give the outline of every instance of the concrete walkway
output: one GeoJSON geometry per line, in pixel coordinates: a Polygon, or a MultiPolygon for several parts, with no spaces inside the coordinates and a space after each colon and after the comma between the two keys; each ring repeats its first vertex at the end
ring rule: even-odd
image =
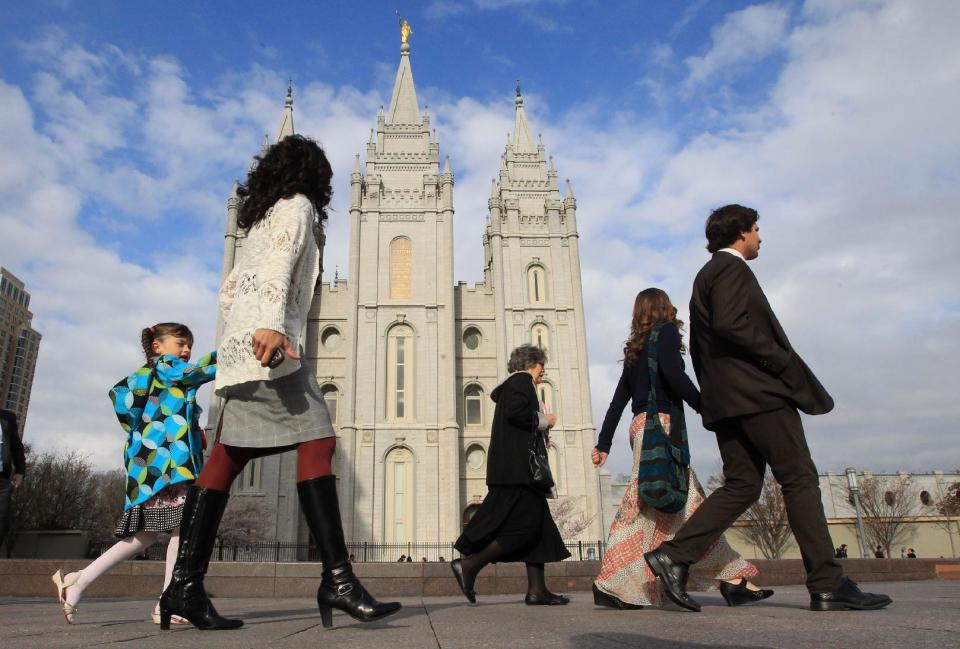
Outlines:
{"type": "Polygon", "coordinates": [[[5,649],[103,647],[227,648],[310,647],[413,649],[577,648],[640,649],[723,647],[742,649],[777,648],[939,648],[960,646],[960,581],[869,583],[866,589],[891,595],[895,603],[886,610],[874,612],[813,613],[805,609],[808,599],[803,587],[778,586],[776,596],[763,604],[729,609],[717,593],[696,593],[705,609],[699,614],[668,610],[618,611],[594,607],[589,593],[573,593],[573,602],[565,607],[527,608],[518,595],[485,596],[473,607],[460,598],[442,597],[400,598],[406,608],[383,622],[363,625],[338,612],[332,630],[323,630],[313,602],[307,599],[221,599],[217,603],[222,613],[242,617],[247,623],[241,630],[226,632],[201,632],[186,626],[164,634],[147,619],[154,602],[145,600],[92,599],[82,602],[80,624],[67,626],[52,598],[0,598],[0,645],[5,649]]]}

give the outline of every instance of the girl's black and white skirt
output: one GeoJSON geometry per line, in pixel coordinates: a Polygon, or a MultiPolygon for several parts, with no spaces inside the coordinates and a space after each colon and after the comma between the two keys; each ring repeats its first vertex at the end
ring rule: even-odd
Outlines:
{"type": "Polygon", "coordinates": [[[163,490],[145,503],[126,510],[118,522],[115,531],[115,537],[120,538],[130,537],[141,531],[170,533],[179,530],[187,489],[190,483],[179,483],[163,490]]]}

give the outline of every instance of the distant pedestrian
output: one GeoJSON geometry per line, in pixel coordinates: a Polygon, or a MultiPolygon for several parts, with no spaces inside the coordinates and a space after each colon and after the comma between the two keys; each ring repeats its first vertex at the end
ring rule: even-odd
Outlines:
{"type": "Polygon", "coordinates": [[[882,548],[882,546],[878,545],[875,550],[874,553],[875,558],[881,559],[885,558],[885,554],[882,548]]]}
{"type": "Polygon", "coordinates": [[[445,562],[445,560],[443,556],[440,556],[438,560],[440,562],[445,562]]]}
{"type": "Polygon", "coordinates": [[[402,563],[406,561],[406,556],[405,554],[401,554],[397,561],[402,563]]]}
{"type": "Polygon", "coordinates": [[[412,556],[410,555],[408,555],[405,560],[407,562],[412,562],[412,556]]]}
{"type": "Polygon", "coordinates": [[[835,551],[835,558],[844,559],[848,557],[847,544],[841,544],[835,551]]]}
{"type": "Polygon", "coordinates": [[[486,479],[489,491],[454,546],[463,556],[450,564],[462,592],[471,603],[476,602],[475,581],[482,568],[491,563],[522,561],[526,564],[527,588],[526,605],[565,605],[569,598],[549,592],[545,582],[544,564],[570,557],[548,506],[546,485],[538,486],[532,482],[529,460],[531,444],[537,442],[536,434],[546,437],[556,422],[556,415],[548,412],[537,392],[545,374],[546,353],[534,345],[522,345],[512,351],[507,368],[509,376],[491,392],[491,399],[496,403],[489,446],[486,479]]]}
{"type": "Polygon", "coordinates": [[[917,556],[913,548],[909,548],[906,554],[906,558],[911,559],[915,559],[918,557],[917,556]]]}
{"type": "MultiPolygon", "coordinates": [[[[65,619],[70,624],[76,623],[79,602],[85,589],[99,577],[124,560],[146,556],[147,549],[157,542],[161,533],[170,533],[164,576],[164,589],[169,584],[179,544],[179,530],[187,489],[202,468],[205,439],[198,420],[201,409],[196,403],[196,393],[200,386],[214,378],[216,371],[216,352],[212,352],[195,363],[190,363],[194,335],[186,325],[167,321],[142,330],[141,339],[146,364],[116,384],[109,393],[122,428],[128,433],[123,455],[127,473],[124,512],[114,532],[120,540],[82,570],[64,575],[59,569],[52,577],[65,619]]],[[[152,613],[153,623],[160,624],[159,603],[152,613]]],[[[179,616],[173,623],[186,624],[179,616]]]]}
{"type": "Polygon", "coordinates": [[[12,498],[14,492],[21,485],[25,470],[25,454],[20,435],[16,415],[10,411],[0,409],[0,460],[2,460],[2,469],[0,469],[0,551],[2,551],[8,530],[13,526],[14,518],[12,498]]]}

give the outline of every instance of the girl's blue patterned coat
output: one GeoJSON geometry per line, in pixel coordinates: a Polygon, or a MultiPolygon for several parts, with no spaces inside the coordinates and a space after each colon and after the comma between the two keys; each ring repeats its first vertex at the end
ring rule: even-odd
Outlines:
{"type": "Polygon", "coordinates": [[[127,473],[125,510],[142,504],[167,487],[177,483],[195,480],[203,464],[201,429],[198,422],[201,409],[196,403],[196,392],[201,385],[216,377],[216,354],[215,350],[195,363],[183,361],[172,355],[154,357],[154,367],[145,365],[115,385],[109,392],[117,416],[128,437],[124,450],[124,460],[127,473]]]}

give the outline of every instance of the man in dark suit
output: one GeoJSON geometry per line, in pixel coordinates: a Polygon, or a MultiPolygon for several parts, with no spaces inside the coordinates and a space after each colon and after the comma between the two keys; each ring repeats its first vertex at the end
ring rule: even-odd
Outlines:
{"type": "Polygon", "coordinates": [[[699,606],[686,592],[687,571],[760,496],[767,465],[781,487],[790,525],[804,561],[812,610],[877,609],[890,604],[890,597],[861,592],[854,582],[845,577],[835,554],[822,506],[818,475],[806,442],[798,410],[811,415],[827,413],[834,407],[832,398],[794,350],[746,261],[758,257],[761,242],[755,209],[730,204],[713,212],[706,223],[707,250],[714,254],[697,275],[690,304],[691,356],[701,390],[701,412],[705,426],[716,433],[723,465],[723,482],[670,540],[644,557],[662,582],[669,597],[680,606],[698,612],[699,606]]]}
{"type": "Polygon", "coordinates": [[[20,486],[25,470],[25,455],[18,429],[17,419],[14,413],[9,411],[0,409],[0,548],[3,547],[6,535],[12,523],[12,491],[20,486]]]}

